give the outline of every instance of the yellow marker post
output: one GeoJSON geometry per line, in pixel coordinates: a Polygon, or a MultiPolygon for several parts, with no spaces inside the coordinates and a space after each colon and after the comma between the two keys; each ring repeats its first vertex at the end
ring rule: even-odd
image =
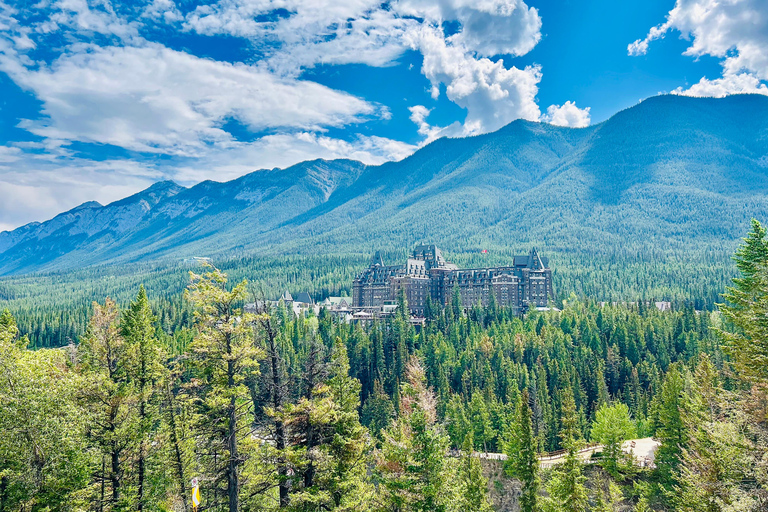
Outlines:
{"type": "Polygon", "coordinates": [[[193,478],[191,482],[192,486],[192,497],[193,511],[196,512],[199,505],[201,501],[199,487],[197,478],[193,478]]]}

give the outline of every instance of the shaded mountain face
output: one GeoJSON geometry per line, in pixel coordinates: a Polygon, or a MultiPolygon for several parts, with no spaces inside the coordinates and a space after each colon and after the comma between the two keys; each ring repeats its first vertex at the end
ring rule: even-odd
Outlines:
{"type": "Polygon", "coordinates": [[[89,202],[44,223],[34,223],[0,235],[0,274],[65,269],[86,265],[151,259],[256,254],[373,252],[374,248],[410,247],[415,241],[428,240],[459,251],[482,247],[502,250],[536,244],[545,252],[624,251],[684,251],[691,246],[721,249],[744,234],[750,217],[768,218],[768,96],[741,95],[720,99],[661,96],[649,99],[595,126],[578,130],[518,120],[496,132],[470,138],[437,140],[402,161],[370,166],[347,160],[304,162],[289,168],[257,171],[227,183],[206,181],[188,189],[163,181],[138,194],[105,206],[89,202]]]}

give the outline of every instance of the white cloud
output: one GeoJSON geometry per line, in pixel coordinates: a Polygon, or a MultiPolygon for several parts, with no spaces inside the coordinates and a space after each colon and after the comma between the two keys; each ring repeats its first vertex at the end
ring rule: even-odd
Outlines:
{"type": "Polygon", "coordinates": [[[694,57],[708,55],[722,59],[723,73],[722,78],[711,80],[703,78],[687,92],[681,88],[674,92],[681,94],[700,95],[721,95],[744,92],[764,93],[765,85],[758,82],[768,80],[768,0],[732,0],[726,1],[704,0],[677,0],[675,6],[668,14],[665,23],[652,28],[644,39],[635,41],[628,46],[628,54],[633,55],[646,54],[650,42],[663,37],[669,30],[678,30],[684,38],[691,38],[691,44],[683,54],[694,57]]]}
{"type": "Polygon", "coordinates": [[[234,148],[214,151],[190,164],[179,165],[169,176],[180,183],[191,184],[213,176],[219,181],[232,179],[257,169],[280,167],[284,168],[303,161],[321,158],[329,160],[342,158],[357,160],[367,164],[374,165],[393,160],[399,160],[411,154],[417,147],[399,141],[375,136],[359,136],[352,141],[348,141],[307,132],[269,135],[251,143],[238,145],[234,148]]]}
{"type": "Polygon", "coordinates": [[[579,126],[589,122],[589,109],[579,109],[572,103],[550,107],[543,118],[536,101],[541,72],[540,66],[508,67],[496,55],[526,55],[541,39],[541,17],[521,0],[323,0],[221,0],[184,13],[185,6],[172,0],[147,0],[140,6],[103,0],[42,0],[34,13],[15,10],[0,2],[0,69],[42,102],[41,117],[21,122],[21,126],[44,140],[0,147],[0,221],[4,227],[44,219],[87,200],[110,201],[137,191],[158,179],[174,179],[187,185],[203,179],[227,180],[259,168],[284,167],[313,158],[352,158],[372,165],[409,156],[417,146],[390,139],[368,135],[329,136],[329,127],[354,131],[354,124],[391,117],[388,108],[301,78],[303,71],[319,64],[363,64],[382,67],[392,65],[409,49],[423,54],[422,73],[429,79],[434,99],[444,90],[448,99],[466,110],[466,120],[443,127],[428,124],[429,108],[419,104],[409,109],[424,144],[438,137],[476,134],[494,130],[518,118],[579,126]],[[228,35],[249,40],[256,62],[234,64],[201,58],[145,40],[143,28],[153,25],[161,30],[184,30],[206,35],[228,35]],[[146,154],[134,160],[92,161],[77,157],[70,145],[71,141],[113,145],[146,154]],[[253,142],[242,142],[222,128],[232,119],[263,135],[253,142]],[[36,47],[59,53],[36,59],[36,47]],[[154,165],[151,153],[172,155],[154,165]],[[446,36],[444,26],[456,28],[446,36]]]}
{"type": "Polygon", "coordinates": [[[175,22],[180,22],[183,20],[183,16],[173,1],[174,0],[153,0],[143,11],[142,16],[162,21],[167,24],[171,24],[175,22]]]}
{"type": "Polygon", "coordinates": [[[576,106],[575,102],[566,101],[562,106],[554,105],[549,106],[546,113],[542,117],[542,121],[546,122],[553,125],[578,128],[587,127],[590,123],[590,108],[588,107],[581,109],[576,106]]]}
{"type": "Polygon", "coordinates": [[[87,201],[97,200],[103,204],[120,199],[147,187],[162,176],[157,170],[129,160],[110,160],[98,162],[74,158],[41,158],[37,155],[19,151],[12,166],[0,166],[0,221],[3,229],[11,229],[33,221],[43,221],[87,201]]]}
{"type": "Polygon", "coordinates": [[[264,62],[271,69],[285,75],[297,75],[301,69],[320,64],[362,63],[374,66],[388,66],[408,48],[421,52],[424,58],[422,72],[430,80],[434,99],[438,96],[441,84],[445,84],[447,97],[468,112],[462,133],[475,134],[496,129],[518,118],[538,120],[540,112],[535,100],[541,75],[540,67],[506,68],[500,59],[493,61],[487,57],[500,54],[521,55],[528,53],[541,39],[541,19],[536,9],[529,7],[521,0],[442,0],[438,2],[422,0],[400,0],[382,6],[381,2],[370,0],[333,1],[329,0],[252,0],[244,1],[222,0],[214,5],[199,7],[185,19],[186,28],[205,34],[228,34],[249,38],[270,56],[264,62]],[[459,30],[446,38],[442,28],[443,21],[458,21],[459,30]],[[274,10],[282,7],[289,15],[274,17],[274,10]]]}
{"type": "Polygon", "coordinates": [[[10,54],[0,55],[0,69],[8,73],[21,86],[33,91],[43,103],[44,118],[24,122],[22,126],[34,134],[50,138],[110,144],[138,151],[193,155],[204,149],[208,143],[232,144],[232,137],[220,127],[228,118],[236,119],[254,131],[283,128],[317,130],[360,122],[385,113],[381,108],[353,96],[312,82],[278,77],[255,66],[237,65],[204,59],[156,45],[141,47],[91,47],[89,51],[63,55],[49,67],[28,68],[10,54]]]}
{"type": "Polygon", "coordinates": [[[455,45],[446,40],[440,28],[432,26],[423,26],[419,31],[410,34],[410,44],[424,55],[422,71],[432,84],[434,98],[439,90],[439,84],[446,84],[446,96],[456,104],[467,109],[467,116],[464,123],[464,134],[477,134],[495,130],[517,118],[539,120],[540,112],[535,99],[541,77],[539,66],[529,66],[521,70],[515,67],[506,68],[501,60],[493,61],[487,58],[476,58],[460,45],[455,45]]]}
{"type": "Polygon", "coordinates": [[[443,21],[458,21],[461,26],[460,30],[450,38],[452,44],[463,47],[481,56],[492,56],[501,54],[524,55],[531,51],[540,40],[542,23],[537,9],[527,6],[523,0],[443,0],[436,2],[429,0],[401,0],[394,4],[394,9],[405,14],[422,17],[438,24],[443,21]]]}
{"type": "Polygon", "coordinates": [[[768,95],[768,86],[760,81],[755,75],[747,73],[741,73],[739,74],[725,74],[722,78],[711,80],[703,78],[696,84],[687,89],[680,87],[671,92],[674,94],[699,97],[723,97],[730,94],[759,94],[768,95]]]}
{"type": "Polygon", "coordinates": [[[5,164],[15,162],[21,158],[21,149],[17,147],[7,146],[0,146],[0,169],[4,163],[5,164]]]}
{"type": "Polygon", "coordinates": [[[432,110],[422,105],[417,105],[409,107],[410,114],[409,118],[413,123],[417,125],[417,132],[426,138],[431,140],[436,130],[426,120],[432,110]]]}
{"type": "MultiPolygon", "coordinates": [[[[137,38],[139,25],[135,22],[128,22],[116,14],[109,0],[90,3],[86,0],[56,0],[50,7],[52,13],[48,22],[40,28],[46,31],[52,31],[61,26],[69,27],[80,33],[96,33],[116,36],[122,39],[130,39],[137,38]]],[[[38,8],[45,5],[41,3],[38,8]]]]}
{"type": "Polygon", "coordinates": [[[24,144],[24,148],[13,146],[0,146],[0,221],[3,229],[12,229],[32,221],[43,221],[87,201],[95,200],[103,204],[131,195],[162,179],[171,179],[183,185],[192,185],[205,179],[230,180],[257,169],[287,167],[306,160],[348,158],[371,164],[380,164],[386,161],[399,160],[411,154],[417,147],[402,142],[375,136],[359,136],[351,141],[347,141],[309,132],[268,135],[250,143],[234,143],[230,148],[213,147],[195,159],[172,159],[164,161],[162,165],[126,159],[95,161],[74,157],[64,151],[57,156],[47,153],[41,155],[33,152],[41,149],[41,144],[24,144]]]}

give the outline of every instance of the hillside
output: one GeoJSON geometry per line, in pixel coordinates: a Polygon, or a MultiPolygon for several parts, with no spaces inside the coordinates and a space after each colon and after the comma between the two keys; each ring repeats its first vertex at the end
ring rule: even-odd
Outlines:
{"type": "Polygon", "coordinates": [[[166,181],[125,199],[105,206],[90,202],[42,223],[34,223],[0,234],[0,275],[71,269],[94,264],[135,262],[165,259],[175,261],[191,256],[253,255],[271,257],[287,254],[364,254],[376,248],[399,249],[425,238],[458,253],[472,252],[481,247],[504,253],[535,244],[564,261],[572,257],[681,258],[695,250],[728,255],[751,217],[768,218],[768,97],[747,95],[719,99],[664,96],[651,98],[592,127],[572,129],[518,120],[494,133],[469,138],[437,140],[402,161],[370,166],[347,160],[305,162],[286,169],[260,170],[226,183],[207,181],[187,189],[166,181]]]}

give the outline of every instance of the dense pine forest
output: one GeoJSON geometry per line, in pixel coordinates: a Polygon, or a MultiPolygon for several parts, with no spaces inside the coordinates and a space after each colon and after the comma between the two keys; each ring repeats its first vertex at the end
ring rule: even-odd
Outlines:
{"type": "Polygon", "coordinates": [[[55,286],[49,303],[75,301],[67,314],[52,315],[16,297],[11,303],[25,323],[22,330],[8,310],[0,318],[0,512],[58,510],[192,510],[190,479],[199,479],[202,511],[275,510],[310,511],[562,511],[611,510],[758,511],[768,506],[768,407],[766,358],[768,354],[768,234],[757,221],[735,255],[737,277],[728,288],[720,275],[724,305],[715,309],[713,297],[703,297],[682,284],[671,311],[659,311],[640,285],[636,301],[596,302],[589,281],[574,287],[578,274],[564,271],[558,283],[561,311],[530,312],[521,318],[494,304],[463,310],[456,295],[447,307],[429,304],[424,327],[417,330],[407,317],[403,298],[395,316],[369,325],[339,324],[323,309],[318,316],[295,317],[285,306],[245,313],[242,306],[274,285],[314,283],[313,293],[338,292],[359,261],[342,258],[315,274],[295,261],[295,272],[270,283],[262,278],[275,270],[252,264],[187,269],[186,290],[177,287],[178,270],[152,269],[153,280],[141,286],[147,268],[133,276],[96,275],[79,286],[58,282],[56,275],[20,278],[11,286],[55,286]],[[660,441],[652,467],[641,467],[621,449],[623,441],[647,437],[660,441]],[[83,286],[98,294],[109,281],[119,281],[120,297],[83,305],[83,286]],[[545,468],[538,457],[557,450],[562,462],[545,468]],[[579,454],[589,442],[603,448],[588,461],[579,454]]]}
{"type": "MultiPolygon", "coordinates": [[[[181,298],[189,280],[189,270],[200,272],[199,263],[175,264],[154,262],[89,267],[78,270],[0,277],[0,308],[7,308],[13,315],[22,334],[27,335],[34,347],[61,347],[85,334],[94,298],[111,297],[123,308],[135,297],[139,286],[144,285],[154,312],[164,332],[172,333],[175,328],[191,326],[191,306],[181,298]]],[[[691,305],[697,310],[713,311],[720,295],[736,274],[730,257],[737,244],[725,244],[717,249],[698,249],[650,251],[630,245],[609,251],[605,248],[539,249],[550,258],[558,307],[573,293],[582,301],[611,302],[637,302],[670,301],[679,309],[691,305]]],[[[249,281],[247,297],[278,298],[286,289],[293,294],[306,291],[317,301],[331,295],[351,295],[351,285],[355,275],[369,264],[370,254],[286,256],[275,258],[249,256],[213,261],[214,265],[227,274],[231,282],[249,281]]],[[[527,253],[530,247],[519,247],[485,254],[478,252],[447,252],[449,259],[464,268],[508,265],[515,253],[527,253]]],[[[386,262],[400,261],[408,256],[408,246],[399,250],[382,251],[386,262]]]]}

